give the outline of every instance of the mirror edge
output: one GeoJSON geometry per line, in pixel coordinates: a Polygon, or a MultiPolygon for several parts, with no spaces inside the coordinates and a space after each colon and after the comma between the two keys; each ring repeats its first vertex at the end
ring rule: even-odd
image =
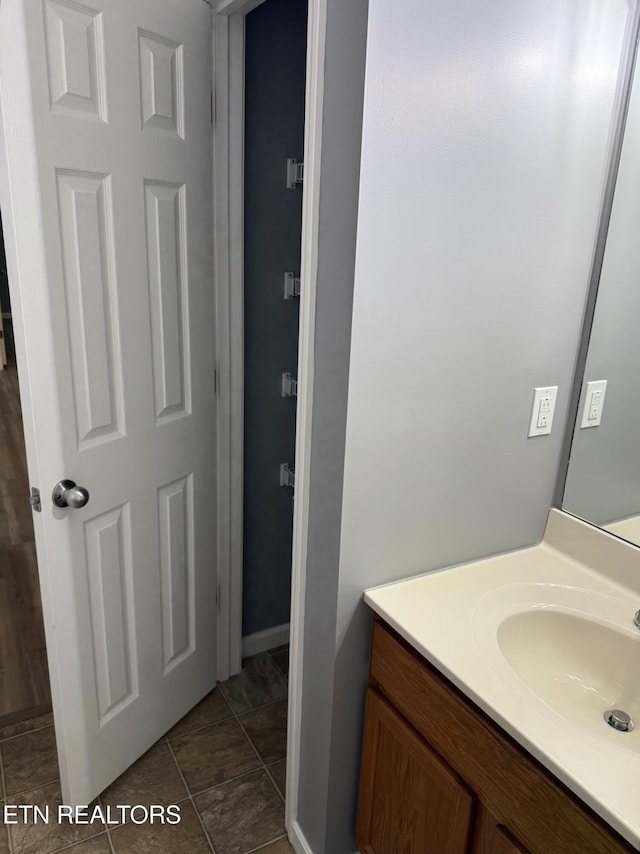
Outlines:
{"type": "Polygon", "coordinates": [[[581,394],[597,300],[598,292],[622,151],[622,147],[629,108],[632,84],[640,51],[640,0],[636,0],[626,41],[623,61],[621,65],[614,117],[608,169],[604,188],[601,211],[582,321],[580,340],[573,372],[568,407],[552,506],[562,511],[564,495],[581,394]]]}

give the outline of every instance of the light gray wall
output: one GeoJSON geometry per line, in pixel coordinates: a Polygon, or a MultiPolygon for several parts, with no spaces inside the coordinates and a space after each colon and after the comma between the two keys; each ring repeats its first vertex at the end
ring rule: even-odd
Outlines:
{"type": "Polygon", "coordinates": [[[347,327],[341,314],[348,302],[355,226],[351,203],[336,235],[326,225],[356,189],[357,152],[324,148],[345,135],[351,144],[357,135],[358,90],[345,94],[345,85],[360,74],[365,3],[358,17],[337,0],[329,3],[325,100],[318,300],[325,299],[323,314],[317,316],[311,482],[311,532],[308,555],[299,821],[316,854],[352,853],[371,616],[360,600],[366,587],[539,541],[552,499],[601,199],[618,62],[627,12],[625,0],[555,0],[519,5],[498,0],[475,10],[462,0],[439,2],[370,0],[346,437],[343,444],[347,327]],[[533,386],[560,385],[554,432],[548,438],[526,439],[533,386]],[[344,457],[343,493],[332,482],[344,457]]]}
{"type": "MultiPolygon", "coordinates": [[[[584,378],[585,382],[606,379],[608,383],[602,420],[599,428],[575,429],[563,502],[564,508],[596,524],[603,524],[640,513],[640,155],[640,73],[637,65],[635,74],[600,282],[584,378]]],[[[581,419],[585,396],[580,401],[578,423],[581,419]]]]}

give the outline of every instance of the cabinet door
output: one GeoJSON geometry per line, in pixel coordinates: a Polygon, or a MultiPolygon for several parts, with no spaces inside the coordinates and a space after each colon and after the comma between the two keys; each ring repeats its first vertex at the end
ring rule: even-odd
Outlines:
{"type": "Polygon", "coordinates": [[[473,836],[472,854],[529,854],[526,850],[519,844],[505,827],[481,804],[478,809],[473,836]]]}
{"type": "Polygon", "coordinates": [[[453,771],[445,764],[392,707],[373,690],[369,690],[368,696],[361,781],[357,841],[361,854],[463,854],[468,850],[472,820],[473,798],[453,771]]]}

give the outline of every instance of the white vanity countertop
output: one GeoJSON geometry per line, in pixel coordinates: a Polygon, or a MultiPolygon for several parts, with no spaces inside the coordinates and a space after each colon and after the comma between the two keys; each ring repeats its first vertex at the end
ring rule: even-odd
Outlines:
{"type": "Polygon", "coordinates": [[[640,545],[640,515],[635,516],[612,522],[602,526],[606,530],[623,538],[632,543],[640,545]]]}
{"type": "MultiPolygon", "coordinates": [[[[521,609],[557,609],[580,616],[591,600],[605,609],[594,619],[602,626],[612,625],[632,642],[640,642],[640,630],[637,639],[631,618],[640,605],[638,593],[623,582],[632,577],[634,567],[640,578],[640,550],[622,553],[619,539],[597,532],[613,545],[611,555],[623,558],[616,563],[616,573],[602,574],[603,562],[588,566],[576,559],[581,545],[574,547],[576,537],[594,538],[594,529],[559,511],[551,511],[545,539],[540,545],[368,590],[364,601],[443,674],[636,848],[640,849],[640,719],[633,732],[623,733],[608,727],[599,711],[585,727],[553,709],[514,672],[501,652],[496,633],[498,623],[521,609]],[[556,547],[565,540],[570,543],[569,554],[556,547]]],[[[640,697],[640,671],[637,684],[629,687],[640,697]]],[[[588,551],[589,541],[581,544],[588,551]]]]}

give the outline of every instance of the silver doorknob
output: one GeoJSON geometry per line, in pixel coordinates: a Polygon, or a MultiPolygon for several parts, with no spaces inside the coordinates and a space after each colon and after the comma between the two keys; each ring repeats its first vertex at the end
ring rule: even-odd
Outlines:
{"type": "Polygon", "coordinates": [[[85,506],[89,500],[89,492],[83,487],[77,486],[75,482],[66,479],[58,482],[54,487],[52,497],[53,502],[57,507],[64,508],[68,507],[75,508],[80,508],[85,506]]]}

